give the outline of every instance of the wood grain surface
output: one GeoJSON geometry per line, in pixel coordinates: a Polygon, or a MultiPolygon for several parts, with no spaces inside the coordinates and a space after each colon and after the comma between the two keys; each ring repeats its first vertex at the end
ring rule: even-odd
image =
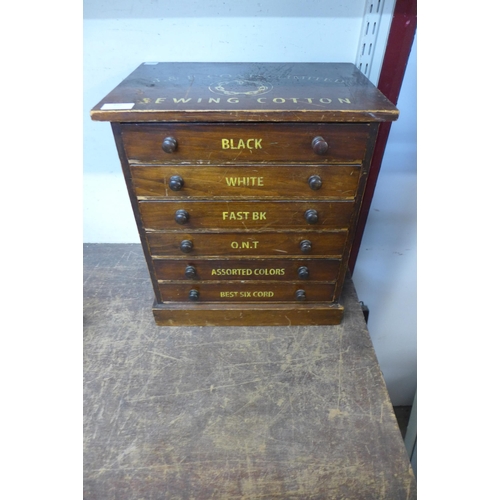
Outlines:
{"type": "Polygon", "coordinates": [[[346,280],[341,302],[345,305],[344,321],[339,326],[251,327],[156,327],[151,311],[152,291],[142,250],[139,245],[84,245],[84,463],[83,496],[84,500],[231,499],[416,499],[416,483],[351,279],[346,280]]]}
{"type": "Polygon", "coordinates": [[[170,256],[180,257],[187,256],[180,250],[180,246],[183,241],[190,241],[194,244],[188,256],[260,256],[264,258],[271,256],[304,256],[300,246],[302,241],[308,241],[312,244],[308,256],[330,256],[338,259],[344,251],[347,237],[347,230],[333,232],[317,231],[267,233],[248,232],[240,233],[222,231],[215,233],[201,232],[169,233],[161,232],[146,233],[147,243],[153,256],[170,256]]]}
{"type": "Polygon", "coordinates": [[[356,194],[360,172],[360,165],[332,165],[312,166],[308,165],[292,166],[247,165],[210,167],[193,165],[187,166],[132,166],[130,170],[135,193],[138,197],[199,198],[209,198],[222,197],[227,199],[236,197],[263,198],[326,198],[353,198],[356,194]],[[179,191],[170,189],[169,182],[173,176],[180,176],[185,184],[179,191]],[[323,185],[318,189],[313,191],[307,182],[311,176],[319,176],[323,185]]]}
{"type": "Polygon", "coordinates": [[[151,164],[191,163],[206,164],[249,162],[306,162],[310,163],[359,162],[364,159],[367,141],[372,131],[378,125],[366,124],[308,124],[286,123],[262,124],[215,124],[209,123],[193,124],[149,123],[147,124],[122,124],[121,130],[124,147],[130,164],[151,164]],[[320,155],[313,152],[312,141],[318,135],[328,143],[327,151],[320,155]],[[177,149],[172,153],[163,152],[162,143],[166,137],[174,137],[178,144],[177,149]]]}
{"type": "Polygon", "coordinates": [[[186,231],[201,229],[237,229],[255,231],[274,229],[344,229],[348,227],[354,210],[354,201],[262,201],[197,201],[185,200],[179,201],[163,200],[161,201],[140,201],[138,205],[145,230],[169,230],[186,231]],[[175,215],[178,210],[185,210],[189,215],[188,221],[182,225],[176,222],[175,215]],[[317,222],[310,224],[305,220],[307,210],[315,210],[318,215],[317,222]]]}
{"type": "Polygon", "coordinates": [[[273,280],[277,279],[287,281],[300,279],[300,281],[334,281],[339,269],[339,260],[326,259],[239,259],[223,260],[218,259],[188,259],[184,260],[168,259],[154,259],[153,264],[157,280],[185,280],[189,278],[193,281],[206,280],[273,280]],[[299,274],[299,270],[305,271],[306,267],[306,276],[299,274]],[[186,267],[190,268],[186,275],[186,267]]]}
{"type": "Polygon", "coordinates": [[[324,122],[334,121],[355,122],[375,122],[398,119],[398,109],[351,63],[213,63],[159,62],[142,64],[94,107],[91,111],[91,119],[118,122],[191,121],[280,121],[324,122]]]}
{"type": "Polygon", "coordinates": [[[163,302],[178,301],[188,302],[189,292],[196,289],[199,294],[198,302],[241,303],[255,302],[264,303],[287,301],[301,303],[294,295],[297,290],[303,290],[305,295],[304,301],[315,301],[326,302],[331,301],[335,289],[334,284],[321,283],[276,281],[260,282],[227,281],[222,283],[206,282],[192,283],[178,282],[174,284],[158,283],[163,302]]]}
{"type": "Polygon", "coordinates": [[[380,122],[397,119],[398,111],[353,64],[253,63],[155,63],[142,64],[91,111],[92,119],[110,121],[155,294],[154,315],[158,325],[174,326],[189,325],[222,326],[229,325],[316,325],[337,324],[342,320],[343,308],[339,303],[355,226],[380,122]],[[255,259],[286,258],[301,255],[339,259],[334,279],[311,280],[302,290],[302,276],[291,279],[259,280],[265,284],[232,280],[228,288],[203,278],[191,289],[192,282],[179,278],[159,281],[154,262],[158,257],[207,257],[250,256],[255,259]],[[195,309],[199,302],[227,304],[227,308],[195,309]],[[242,307],[247,302],[260,305],[262,310],[242,307]],[[325,231],[320,243],[315,231],[325,231]],[[301,302],[307,302],[309,306],[294,308],[301,302]],[[188,304],[183,311],[178,308],[179,303],[188,304]]]}
{"type": "Polygon", "coordinates": [[[267,302],[262,301],[245,303],[215,302],[187,303],[176,302],[158,303],[153,304],[153,312],[157,325],[164,326],[215,326],[236,327],[244,325],[271,327],[275,326],[320,325],[337,325],[342,321],[344,308],[341,304],[324,302],[267,302]]]}

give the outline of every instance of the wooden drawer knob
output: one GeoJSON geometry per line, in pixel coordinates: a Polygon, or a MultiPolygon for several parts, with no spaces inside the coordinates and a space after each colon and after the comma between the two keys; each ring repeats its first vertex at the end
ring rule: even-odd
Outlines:
{"type": "Polygon", "coordinates": [[[305,279],[309,278],[309,271],[307,267],[305,266],[300,266],[297,270],[298,275],[300,279],[305,279]]]}
{"type": "Polygon", "coordinates": [[[195,266],[189,265],[185,267],[185,276],[188,278],[195,278],[197,274],[195,266]]]}
{"type": "Polygon", "coordinates": [[[318,213],[315,209],[309,209],[304,213],[304,217],[308,224],[315,224],[318,222],[319,218],[318,213]]]}
{"type": "Polygon", "coordinates": [[[302,240],[300,243],[300,248],[301,252],[307,254],[311,252],[312,248],[312,243],[308,240],[302,240]]]}
{"type": "Polygon", "coordinates": [[[182,209],[176,211],[175,216],[175,220],[178,224],[182,225],[187,223],[189,220],[189,214],[186,210],[182,209]]]}
{"type": "Polygon", "coordinates": [[[182,177],[177,175],[175,175],[170,178],[169,182],[169,186],[171,190],[176,191],[180,191],[183,187],[184,185],[184,181],[182,177]]]}
{"type": "Polygon", "coordinates": [[[320,189],[322,185],[322,180],[320,176],[318,175],[313,175],[309,177],[308,182],[309,185],[311,189],[315,191],[320,189]]]}
{"type": "Polygon", "coordinates": [[[180,250],[184,253],[190,253],[193,249],[194,244],[193,243],[191,240],[183,240],[180,245],[180,250]]]}
{"type": "Polygon", "coordinates": [[[195,289],[191,289],[193,290],[190,290],[188,297],[190,301],[198,301],[199,299],[199,291],[195,289]]]}
{"type": "Polygon", "coordinates": [[[322,155],[326,153],[329,147],[328,143],[320,136],[316,136],[313,140],[311,144],[314,152],[315,153],[319,155],[322,155]]]}
{"type": "Polygon", "coordinates": [[[177,147],[177,140],[173,137],[169,136],[164,139],[162,144],[162,148],[164,152],[168,153],[172,153],[176,151],[177,147]]]}
{"type": "Polygon", "coordinates": [[[301,300],[301,301],[306,299],[306,295],[304,290],[300,289],[295,292],[295,296],[296,300],[301,300]]]}

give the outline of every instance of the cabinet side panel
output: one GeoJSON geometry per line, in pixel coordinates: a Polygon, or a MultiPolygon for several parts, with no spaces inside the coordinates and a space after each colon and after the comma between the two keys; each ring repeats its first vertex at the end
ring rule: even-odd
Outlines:
{"type": "Polygon", "coordinates": [[[346,273],[348,269],[349,259],[352,248],[364,195],[370,167],[379,128],[379,124],[370,124],[371,129],[370,136],[367,145],[365,157],[363,161],[355,204],[351,220],[349,226],[349,232],[341,264],[333,300],[338,301],[341,293],[346,273]]]}
{"type": "Polygon", "coordinates": [[[148,268],[155,296],[156,302],[161,302],[161,296],[154,270],[149,247],[138,209],[138,202],[133,187],[129,163],[124,150],[120,124],[111,122],[111,125],[121,165],[134,215],[140,238],[141,243],[148,268]]]}

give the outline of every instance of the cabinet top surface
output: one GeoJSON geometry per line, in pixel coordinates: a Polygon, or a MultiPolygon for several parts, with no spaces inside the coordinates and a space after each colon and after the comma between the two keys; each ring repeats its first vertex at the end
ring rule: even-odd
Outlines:
{"type": "Polygon", "coordinates": [[[93,120],[117,122],[123,122],[268,121],[374,122],[391,121],[398,119],[398,109],[351,63],[159,63],[143,63],[93,108],[90,113],[93,120]]]}

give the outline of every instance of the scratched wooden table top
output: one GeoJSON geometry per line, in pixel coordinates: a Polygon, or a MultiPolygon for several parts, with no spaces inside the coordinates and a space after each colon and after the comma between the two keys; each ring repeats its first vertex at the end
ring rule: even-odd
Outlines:
{"type": "Polygon", "coordinates": [[[337,326],[288,327],[156,327],[151,312],[152,295],[149,277],[140,245],[84,245],[84,500],[132,499],[143,500],[170,499],[416,499],[416,483],[351,279],[347,279],[342,301],[346,308],[343,323],[337,326]]]}

